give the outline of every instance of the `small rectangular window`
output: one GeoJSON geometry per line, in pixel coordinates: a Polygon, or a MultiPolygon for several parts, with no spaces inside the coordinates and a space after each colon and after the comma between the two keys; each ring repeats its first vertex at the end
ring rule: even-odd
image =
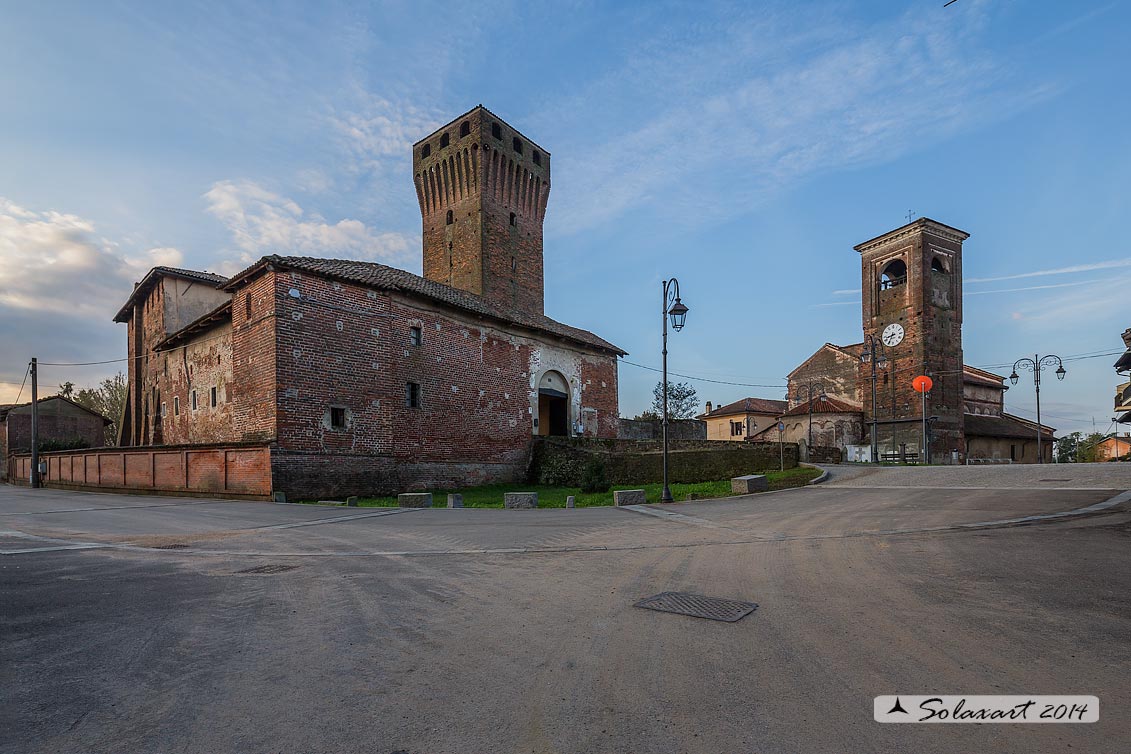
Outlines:
{"type": "Polygon", "coordinates": [[[191,393],[191,408],[193,411],[197,410],[198,406],[197,392],[194,389],[191,393]]]}
{"type": "Polygon", "coordinates": [[[1010,449],[1010,461],[1017,461],[1016,452],[1016,445],[1011,444],[1010,449]]]}
{"type": "Polygon", "coordinates": [[[405,406],[411,408],[420,408],[420,384],[410,382],[406,383],[405,396],[405,406]]]}
{"type": "Polygon", "coordinates": [[[252,315],[252,300],[250,292],[245,296],[245,318],[250,320],[252,315]]]}
{"type": "Polygon", "coordinates": [[[217,407],[217,388],[213,386],[210,390],[210,407],[217,407]]]}
{"type": "Polygon", "coordinates": [[[179,416],[179,397],[174,397],[174,416],[179,416]]]}
{"type": "Polygon", "coordinates": [[[331,427],[334,429],[346,429],[346,409],[343,407],[331,407],[330,412],[331,427]]]}
{"type": "Polygon", "coordinates": [[[410,344],[414,346],[422,346],[422,327],[410,327],[410,344]]]}
{"type": "Polygon", "coordinates": [[[168,415],[167,410],[167,403],[162,401],[161,406],[161,417],[163,418],[167,416],[168,415]]]}

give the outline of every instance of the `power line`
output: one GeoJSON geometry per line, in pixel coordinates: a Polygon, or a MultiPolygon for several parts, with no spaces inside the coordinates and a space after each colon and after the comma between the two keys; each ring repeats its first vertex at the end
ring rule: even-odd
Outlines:
{"type": "Polygon", "coordinates": [[[25,375],[15,402],[18,405],[22,396],[22,391],[26,382],[27,378],[30,373],[31,366],[30,361],[25,372],[25,375]]]}

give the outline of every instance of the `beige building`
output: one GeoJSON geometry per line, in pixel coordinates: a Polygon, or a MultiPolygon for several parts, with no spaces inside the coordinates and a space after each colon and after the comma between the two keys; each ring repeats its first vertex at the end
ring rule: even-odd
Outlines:
{"type": "Polygon", "coordinates": [[[1101,442],[1096,444],[1095,448],[1097,461],[1111,461],[1117,459],[1127,459],[1131,454],[1131,433],[1122,433],[1108,438],[1101,442]]]}
{"type": "Polygon", "coordinates": [[[723,406],[715,407],[707,401],[704,413],[695,418],[707,424],[707,440],[741,441],[775,425],[778,417],[788,409],[787,401],[756,398],[745,398],[723,406]]]}

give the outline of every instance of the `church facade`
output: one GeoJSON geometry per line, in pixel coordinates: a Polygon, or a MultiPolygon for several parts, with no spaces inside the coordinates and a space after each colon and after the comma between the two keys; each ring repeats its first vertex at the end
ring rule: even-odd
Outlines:
{"type": "MultiPolygon", "coordinates": [[[[827,343],[788,375],[790,409],[781,416],[786,440],[805,445],[840,448],[850,460],[872,460],[873,425],[879,459],[940,463],[985,462],[1037,462],[1037,424],[1004,412],[1004,377],[964,364],[962,346],[962,245],[970,234],[928,218],[921,218],[854,247],[861,260],[862,342],[843,346],[827,343]],[[926,400],[913,387],[913,380],[922,374],[933,381],[926,400]],[[928,419],[927,443],[923,443],[923,416],[928,419]]],[[[1053,429],[1041,426],[1045,460],[1051,460],[1053,429]]],[[[776,430],[758,435],[756,439],[776,439],[776,430]]]]}
{"type": "Polygon", "coordinates": [[[618,418],[618,357],[626,353],[595,334],[546,318],[543,305],[543,224],[550,187],[550,154],[480,105],[413,146],[414,181],[423,222],[423,277],[373,262],[268,255],[231,278],[190,270],[155,268],[139,283],[114,320],[127,324],[130,362],[128,403],[120,440],[123,446],[269,444],[273,489],[294,496],[385,493],[517,480],[524,474],[532,438],[541,435],[616,438],[618,418]]]}

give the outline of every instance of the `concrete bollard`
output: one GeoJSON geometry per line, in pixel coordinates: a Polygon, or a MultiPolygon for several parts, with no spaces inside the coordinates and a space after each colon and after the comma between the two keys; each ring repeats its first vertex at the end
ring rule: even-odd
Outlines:
{"type": "Polygon", "coordinates": [[[768,490],[768,481],[764,475],[747,475],[733,478],[732,479],[732,493],[739,495],[749,494],[768,490]]]}
{"type": "Polygon", "coordinates": [[[273,493],[273,501],[276,503],[280,503],[284,504],[287,503],[287,498],[285,492],[278,491],[273,493]]]}
{"type": "Polygon", "coordinates": [[[398,507],[407,508],[430,508],[432,505],[432,493],[400,493],[398,496],[398,507]]]}
{"type": "Polygon", "coordinates": [[[640,505],[646,504],[646,497],[645,490],[641,489],[633,490],[620,490],[614,491],[614,506],[640,505]]]}
{"type": "Polygon", "coordinates": [[[566,508],[575,508],[575,497],[571,495],[572,496],[567,496],[566,501],[566,508]]]}
{"type": "Polygon", "coordinates": [[[346,499],[346,506],[351,507],[358,507],[358,496],[348,496],[346,499]]]}
{"type": "Polygon", "coordinates": [[[463,503],[462,494],[456,493],[447,495],[447,508],[463,508],[463,503]]]}
{"type": "Polygon", "coordinates": [[[504,494],[504,507],[508,509],[530,509],[538,507],[538,497],[536,492],[514,492],[504,494]]]}

